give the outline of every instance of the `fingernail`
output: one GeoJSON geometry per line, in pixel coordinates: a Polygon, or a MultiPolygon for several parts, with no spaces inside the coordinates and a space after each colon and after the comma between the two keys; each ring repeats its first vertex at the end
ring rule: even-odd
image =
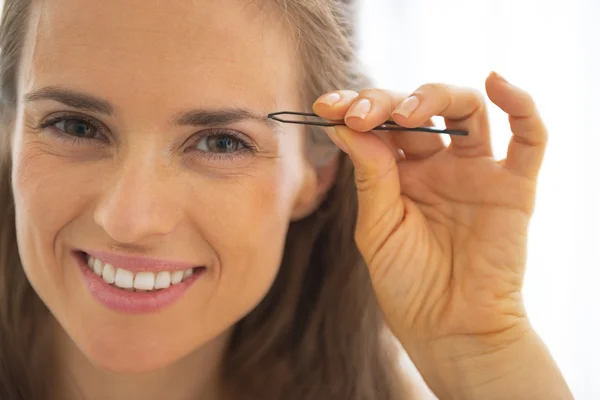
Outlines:
{"type": "Polygon", "coordinates": [[[508,82],[503,76],[498,73],[494,71],[491,73],[493,74],[502,81],[506,83],[508,83],[508,82]]]}
{"type": "Polygon", "coordinates": [[[392,114],[398,114],[404,116],[405,118],[409,118],[419,105],[419,99],[415,96],[410,96],[403,101],[396,109],[392,114]]]}
{"type": "Polygon", "coordinates": [[[318,103],[325,104],[331,107],[335,106],[341,99],[341,95],[338,93],[333,92],[335,93],[329,93],[322,96],[317,99],[315,103],[318,103]]]}
{"type": "Polygon", "coordinates": [[[353,105],[350,109],[346,114],[346,117],[356,117],[364,120],[371,110],[371,102],[367,99],[361,99],[353,105]]]}

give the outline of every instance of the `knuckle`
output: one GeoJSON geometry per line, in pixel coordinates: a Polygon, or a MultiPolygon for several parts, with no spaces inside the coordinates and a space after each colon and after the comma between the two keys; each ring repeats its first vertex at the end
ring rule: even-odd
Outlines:
{"type": "Polygon", "coordinates": [[[366,89],[362,90],[359,94],[359,99],[366,98],[381,106],[388,108],[391,108],[392,104],[392,97],[390,93],[383,89],[369,88],[371,89],[366,89]]]}
{"type": "Polygon", "coordinates": [[[529,105],[531,109],[536,110],[537,110],[537,106],[536,102],[533,97],[529,92],[525,91],[523,91],[523,95],[524,99],[529,105]]]}
{"type": "Polygon", "coordinates": [[[360,97],[381,97],[382,94],[385,94],[385,90],[377,88],[368,88],[360,91],[359,94],[360,97]]]}
{"type": "Polygon", "coordinates": [[[431,83],[427,83],[420,86],[419,87],[415,92],[415,93],[427,95],[432,94],[449,93],[449,89],[447,84],[445,84],[437,82],[433,82],[431,83]]]}
{"type": "Polygon", "coordinates": [[[486,102],[486,98],[484,94],[480,90],[472,89],[466,89],[466,103],[472,110],[471,115],[478,113],[485,113],[487,109],[486,102]]]}
{"type": "Polygon", "coordinates": [[[348,90],[346,89],[342,90],[338,90],[334,92],[340,94],[343,98],[353,100],[351,99],[356,99],[359,95],[359,93],[353,90],[348,90]]]}
{"type": "Polygon", "coordinates": [[[486,97],[482,91],[475,89],[468,89],[467,94],[468,92],[470,96],[474,103],[480,103],[484,105],[485,105],[486,97]]]}

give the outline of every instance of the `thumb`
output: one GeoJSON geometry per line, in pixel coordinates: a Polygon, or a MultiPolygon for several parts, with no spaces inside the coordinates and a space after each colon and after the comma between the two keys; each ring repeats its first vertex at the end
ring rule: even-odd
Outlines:
{"type": "Polygon", "coordinates": [[[372,255],[367,249],[379,249],[382,243],[404,218],[405,207],[401,197],[401,188],[399,174],[396,159],[389,148],[381,138],[372,133],[355,131],[345,126],[336,126],[327,132],[343,143],[342,150],[348,153],[354,165],[359,207],[356,236],[357,243],[368,264],[372,255]]]}

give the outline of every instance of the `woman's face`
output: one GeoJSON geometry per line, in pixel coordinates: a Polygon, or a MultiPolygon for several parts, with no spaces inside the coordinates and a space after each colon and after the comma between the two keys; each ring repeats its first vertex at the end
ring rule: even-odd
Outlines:
{"type": "Polygon", "coordinates": [[[263,118],[270,112],[300,108],[294,48],[273,10],[243,1],[54,0],[34,2],[20,71],[19,100],[12,155],[18,242],[24,268],[32,285],[76,345],[96,364],[116,372],[142,372],[168,365],[225,333],[263,299],[278,270],[289,220],[306,213],[315,188],[312,170],[304,160],[301,129],[290,126],[277,128],[263,118]]]}

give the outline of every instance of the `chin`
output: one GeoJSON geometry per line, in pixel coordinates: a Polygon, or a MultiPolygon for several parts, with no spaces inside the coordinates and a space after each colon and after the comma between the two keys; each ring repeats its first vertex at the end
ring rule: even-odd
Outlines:
{"type": "MultiPolygon", "coordinates": [[[[94,365],[102,369],[113,373],[122,374],[143,374],[158,370],[167,367],[188,354],[187,352],[167,346],[163,346],[158,344],[152,345],[130,347],[122,343],[94,343],[83,349],[84,356],[94,365]]],[[[193,352],[192,348],[189,353],[193,352]]]]}

